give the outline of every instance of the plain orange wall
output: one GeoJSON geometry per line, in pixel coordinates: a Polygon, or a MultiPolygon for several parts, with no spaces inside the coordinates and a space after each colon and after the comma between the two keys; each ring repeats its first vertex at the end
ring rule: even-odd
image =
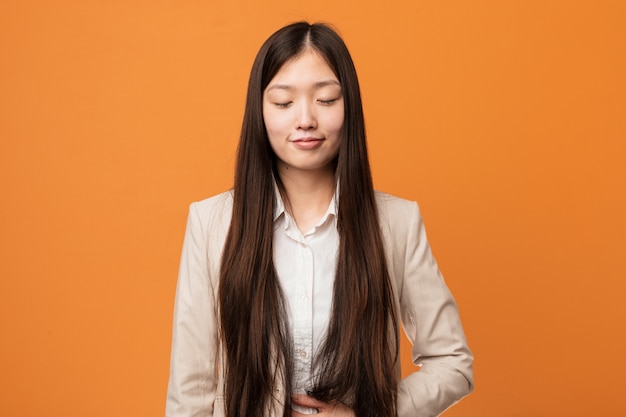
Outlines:
{"type": "Polygon", "coordinates": [[[0,236],[1,276],[0,411],[1,417],[148,416],[163,415],[168,370],[171,317],[178,264],[188,203],[229,188],[248,72],[257,49],[266,37],[282,24],[303,18],[333,22],[349,45],[360,73],[376,187],[420,202],[436,257],[458,301],[470,343],[476,355],[476,391],[445,416],[501,417],[626,415],[622,392],[626,384],[626,307],[626,24],[626,4],[623,0],[401,1],[382,2],[202,0],[186,1],[1,0],[0,5],[0,236]]]}

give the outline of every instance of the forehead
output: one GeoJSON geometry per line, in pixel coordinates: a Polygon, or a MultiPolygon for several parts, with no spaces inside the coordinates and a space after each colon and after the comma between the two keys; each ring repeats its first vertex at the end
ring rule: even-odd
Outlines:
{"type": "Polygon", "coordinates": [[[324,57],[317,51],[313,49],[309,49],[304,52],[286,61],[273,78],[268,85],[268,89],[278,86],[302,86],[308,84],[317,84],[322,83],[326,85],[331,84],[339,84],[338,80],[334,72],[324,57]]]}

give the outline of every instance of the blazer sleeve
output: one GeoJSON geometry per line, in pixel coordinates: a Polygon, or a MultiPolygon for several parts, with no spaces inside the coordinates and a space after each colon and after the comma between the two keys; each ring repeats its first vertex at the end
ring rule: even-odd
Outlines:
{"type": "Polygon", "coordinates": [[[466,340],[455,300],[444,282],[430,248],[421,216],[417,204],[412,202],[408,212],[409,221],[403,277],[399,295],[401,316],[406,333],[413,346],[412,351],[413,362],[421,367],[419,371],[412,373],[400,382],[398,394],[398,417],[431,417],[439,415],[473,390],[473,357],[466,340]]]}
{"type": "Polygon", "coordinates": [[[209,274],[210,269],[207,245],[207,234],[198,209],[198,203],[194,203],[190,206],[181,259],[175,301],[169,379],[165,413],[167,417],[180,417],[211,416],[216,395],[217,327],[216,301],[209,274]]]}

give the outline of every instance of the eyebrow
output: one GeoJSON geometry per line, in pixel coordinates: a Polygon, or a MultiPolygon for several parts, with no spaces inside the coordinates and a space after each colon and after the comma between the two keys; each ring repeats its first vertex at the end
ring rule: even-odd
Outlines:
{"type": "MultiPolygon", "coordinates": [[[[337,80],[330,79],[326,80],[325,80],[314,83],[313,87],[316,89],[331,85],[336,85],[340,87],[341,87],[341,85],[337,80]]],[[[269,86],[266,91],[269,91],[273,89],[287,90],[291,90],[295,88],[291,85],[287,84],[276,84],[269,86]]]]}

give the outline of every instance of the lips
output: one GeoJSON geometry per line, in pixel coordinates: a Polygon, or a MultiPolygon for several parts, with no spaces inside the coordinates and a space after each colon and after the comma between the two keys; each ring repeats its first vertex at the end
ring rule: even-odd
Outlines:
{"type": "Polygon", "coordinates": [[[320,146],[324,139],[312,137],[305,137],[303,138],[299,138],[290,140],[297,148],[307,150],[314,149],[320,146]]]}
{"type": "Polygon", "coordinates": [[[289,140],[292,142],[306,142],[321,141],[322,139],[314,137],[305,137],[301,138],[298,138],[289,140]]]}

